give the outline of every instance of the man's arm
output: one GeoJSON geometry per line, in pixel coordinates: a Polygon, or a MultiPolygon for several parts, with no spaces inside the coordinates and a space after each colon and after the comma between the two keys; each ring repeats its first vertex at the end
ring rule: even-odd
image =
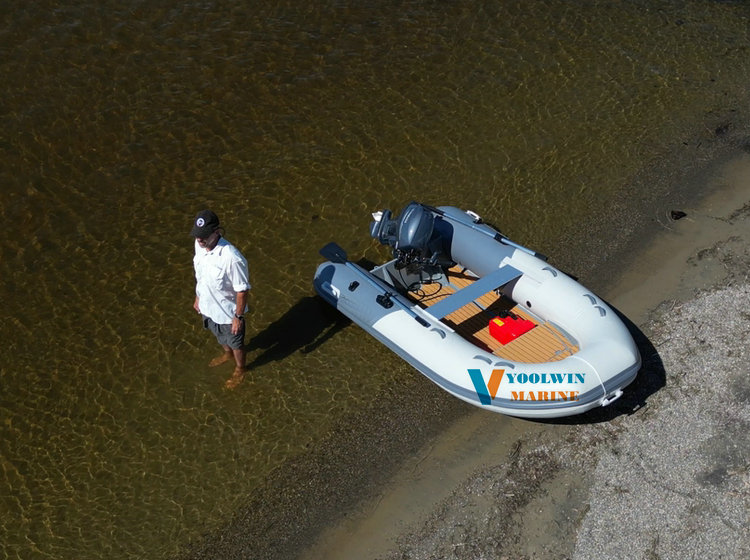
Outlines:
{"type": "Polygon", "coordinates": [[[236,306],[233,319],[232,320],[232,334],[236,334],[240,329],[240,324],[241,320],[237,317],[244,315],[244,311],[245,311],[248,293],[248,290],[246,290],[241,292],[237,292],[236,302],[236,306]]]}

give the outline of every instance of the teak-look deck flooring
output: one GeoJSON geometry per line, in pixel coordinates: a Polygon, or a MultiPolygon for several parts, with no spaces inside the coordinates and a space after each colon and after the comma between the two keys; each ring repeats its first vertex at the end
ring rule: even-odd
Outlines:
{"type": "MultiPolygon", "coordinates": [[[[476,300],[447,315],[443,321],[469,341],[501,358],[524,363],[540,363],[560,360],[577,352],[579,348],[557,329],[547,322],[541,322],[511,301],[491,291],[476,300]],[[510,311],[520,317],[533,321],[538,326],[505,345],[503,345],[489,334],[489,321],[502,311],[510,311]]],[[[424,284],[418,293],[412,292],[408,295],[424,307],[429,307],[475,281],[476,277],[466,273],[459,267],[453,267],[448,272],[447,278],[439,282],[424,284]]]]}

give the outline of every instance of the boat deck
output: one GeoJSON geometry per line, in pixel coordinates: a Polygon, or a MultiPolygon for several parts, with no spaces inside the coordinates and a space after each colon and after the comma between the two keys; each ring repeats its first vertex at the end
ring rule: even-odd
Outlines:
{"type": "MultiPolygon", "coordinates": [[[[501,358],[524,363],[540,363],[560,360],[577,352],[580,349],[559,330],[549,323],[541,321],[510,300],[492,291],[448,315],[442,320],[462,336],[479,347],[501,358]],[[522,318],[533,321],[537,326],[530,331],[504,345],[491,336],[489,330],[489,321],[502,312],[511,312],[522,318]]],[[[409,292],[409,297],[424,307],[429,307],[474,282],[477,278],[459,267],[452,267],[442,281],[422,284],[419,289],[409,292]]]]}

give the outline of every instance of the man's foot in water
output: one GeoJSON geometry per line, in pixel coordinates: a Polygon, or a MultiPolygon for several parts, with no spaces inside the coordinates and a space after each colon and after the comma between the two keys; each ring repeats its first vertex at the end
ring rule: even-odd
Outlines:
{"type": "Polygon", "coordinates": [[[224,363],[232,359],[233,355],[231,351],[223,354],[213,359],[209,363],[209,367],[215,367],[224,363]]]}
{"type": "Polygon", "coordinates": [[[245,373],[245,368],[237,367],[234,372],[231,378],[226,381],[225,386],[228,389],[234,389],[243,381],[245,373]]]}

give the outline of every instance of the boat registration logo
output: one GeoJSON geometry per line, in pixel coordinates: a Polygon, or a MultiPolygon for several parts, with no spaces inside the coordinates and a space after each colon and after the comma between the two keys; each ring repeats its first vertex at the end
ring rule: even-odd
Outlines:
{"type": "Polygon", "coordinates": [[[485,383],[481,370],[477,369],[468,369],[469,374],[482,405],[489,405],[495,397],[497,393],[504,374],[504,369],[495,369],[493,370],[487,383],[485,383]]]}
{"type": "Polygon", "coordinates": [[[506,387],[509,391],[510,400],[523,401],[577,401],[580,391],[567,389],[570,385],[583,385],[585,381],[585,373],[507,373],[502,369],[493,369],[487,382],[481,370],[477,369],[467,369],[469,375],[481,404],[490,405],[497,395],[503,378],[507,379],[506,387]],[[556,385],[565,385],[567,390],[549,390],[556,385]]]}

